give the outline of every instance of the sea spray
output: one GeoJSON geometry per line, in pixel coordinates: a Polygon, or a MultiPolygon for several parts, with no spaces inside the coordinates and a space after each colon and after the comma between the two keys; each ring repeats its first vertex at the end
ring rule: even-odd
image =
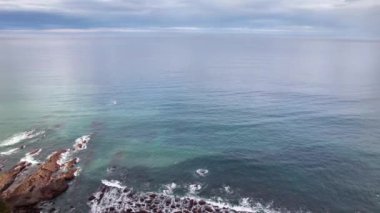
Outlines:
{"type": "Polygon", "coordinates": [[[18,148],[14,148],[10,149],[6,151],[0,152],[0,156],[6,156],[11,155],[15,153],[20,149],[18,148]]]}
{"type": "Polygon", "coordinates": [[[24,157],[20,159],[20,162],[26,162],[32,164],[30,165],[35,165],[40,163],[40,161],[35,159],[34,157],[39,155],[41,153],[42,149],[38,149],[34,150],[30,152],[26,153],[24,157]]]}
{"type": "MultiPolygon", "coordinates": [[[[177,197],[172,194],[172,190],[177,187],[175,183],[165,185],[166,190],[171,190],[170,194],[167,191],[161,194],[152,192],[142,193],[144,192],[139,193],[124,185],[120,181],[114,180],[102,180],[102,185],[99,190],[89,197],[88,204],[91,208],[90,212],[97,213],[106,212],[110,210],[114,212],[176,212],[192,211],[199,212],[264,212],[278,212],[269,206],[265,206],[260,204],[251,204],[249,198],[245,198],[241,199],[243,205],[236,206],[224,201],[220,198],[216,201],[201,198],[196,196],[190,195],[182,197],[177,197]]],[[[195,184],[192,186],[199,190],[199,186],[195,184]]]]}
{"type": "Polygon", "coordinates": [[[25,140],[32,139],[42,135],[46,132],[45,131],[29,130],[31,131],[27,131],[15,134],[12,136],[6,139],[0,143],[0,147],[5,146],[9,146],[14,145],[21,142],[25,140]]]}

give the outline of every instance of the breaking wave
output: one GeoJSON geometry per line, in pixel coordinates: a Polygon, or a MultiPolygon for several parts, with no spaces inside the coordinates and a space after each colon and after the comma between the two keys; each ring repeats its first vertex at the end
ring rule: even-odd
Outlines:
{"type": "Polygon", "coordinates": [[[20,149],[18,148],[14,148],[10,149],[6,151],[0,152],[0,156],[6,156],[11,155],[15,153],[20,149]]]}
{"type": "Polygon", "coordinates": [[[46,131],[29,130],[31,131],[27,131],[19,133],[18,133],[6,139],[0,143],[0,147],[7,146],[9,146],[17,144],[25,140],[32,139],[44,134],[45,132],[46,131]]]}
{"type": "Polygon", "coordinates": [[[36,149],[36,150],[26,153],[24,157],[20,159],[20,162],[25,162],[29,163],[33,165],[40,163],[40,161],[36,160],[34,157],[39,155],[41,153],[42,149],[36,149]]]}
{"type": "MultiPolygon", "coordinates": [[[[67,163],[73,160],[77,163],[81,160],[77,157],[73,158],[74,154],[87,148],[87,145],[91,139],[89,135],[85,135],[76,139],[75,141],[72,149],[67,149],[63,152],[60,154],[60,158],[57,160],[57,164],[65,170],[69,169],[64,167],[69,164],[67,163]]],[[[76,172],[75,172],[74,176],[78,176],[81,170],[78,166],[78,168],[76,172]]]]}
{"type": "Polygon", "coordinates": [[[163,193],[163,194],[168,195],[172,195],[174,190],[177,186],[176,183],[172,183],[170,184],[164,185],[165,190],[164,188],[163,193]]]}
{"type": "MultiPolygon", "coordinates": [[[[187,212],[192,210],[198,212],[230,212],[273,213],[279,212],[268,205],[266,206],[259,203],[252,203],[249,198],[242,198],[239,203],[239,205],[233,205],[225,201],[220,197],[215,200],[201,198],[192,194],[189,194],[182,197],[175,196],[171,193],[178,185],[174,183],[164,185],[165,189],[163,193],[153,193],[155,192],[139,193],[124,185],[120,181],[114,180],[101,180],[103,186],[89,198],[88,204],[91,208],[90,212],[95,213],[107,212],[108,210],[112,210],[112,212],[148,212],[156,211],[167,212],[187,212]]],[[[201,186],[197,184],[193,184],[188,187],[190,191],[201,189],[201,186]]]]}
{"type": "Polygon", "coordinates": [[[189,194],[197,194],[202,188],[203,187],[199,184],[190,184],[188,188],[189,190],[189,194]]]}
{"type": "Polygon", "coordinates": [[[87,149],[87,143],[91,140],[90,135],[86,135],[82,136],[76,139],[74,144],[73,147],[74,151],[78,151],[82,150],[87,149]]]}
{"type": "Polygon", "coordinates": [[[111,187],[113,187],[121,189],[125,188],[127,186],[123,186],[120,182],[121,181],[113,180],[109,180],[111,181],[105,180],[100,181],[103,183],[101,184],[111,187]]]}

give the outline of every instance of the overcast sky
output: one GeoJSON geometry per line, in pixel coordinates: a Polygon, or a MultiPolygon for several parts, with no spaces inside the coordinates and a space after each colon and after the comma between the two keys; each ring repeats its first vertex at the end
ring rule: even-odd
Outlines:
{"type": "Polygon", "coordinates": [[[170,28],[193,29],[212,29],[216,30],[231,29],[238,29],[250,31],[307,33],[330,34],[345,36],[363,36],[380,37],[380,0],[0,0],[0,29],[80,29],[111,28],[115,29],[128,28],[170,28]]]}

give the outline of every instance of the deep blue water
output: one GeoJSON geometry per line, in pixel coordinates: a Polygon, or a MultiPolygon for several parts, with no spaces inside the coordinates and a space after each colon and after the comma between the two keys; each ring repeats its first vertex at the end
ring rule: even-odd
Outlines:
{"type": "MultiPolygon", "coordinates": [[[[199,34],[127,33],[115,35],[80,34],[1,36],[0,41],[0,143],[15,134],[33,129],[46,132],[44,137],[26,140],[14,145],[0,147],[0,152],[25,144],[28,150],[38,147],[43,147],[42,159],[55,149],[70,147],[75,139],[85,134],[93,134],[87,150],[80,154],[82,172],[65,194],[56,200],[57,205],[67,209],[71,204],[80,212],[87,212],[86,198],[99,187],[102,179],[114,179],[142,191],[163,191],[165,184],[176,183],[175,195],[187,195],[189,185],[198,183],[201,187],[196,196],[211,199],[219,198],[236,205],[243,198],[249,198],[250,205],[269,205],[271,209],[320,212],[380,212],[380,42],[364,41],[266,37],[248,34],[199,34]],[[204,177],[197,175],[195,171],[202,168],[210,172],[204,177]],[[111,172],[106,168],[116,168],[111,172]]],[[[0,157],[9,164],[18,161],[25,153],[19,152],[12,155],[0,157]]]]}

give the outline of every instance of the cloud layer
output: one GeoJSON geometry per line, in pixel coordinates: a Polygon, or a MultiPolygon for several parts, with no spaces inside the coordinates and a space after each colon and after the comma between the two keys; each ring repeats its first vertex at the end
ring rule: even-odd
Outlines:
{"type": "Polygon", "coordinates": [[[51,29],[74,28],[78,29],[97,28],[123,28],[180,27],[226,29],[231,28],[236,29],[263,30],[283,32],[301,32],[348,35],[375,36],[380,37],[380,0],[374,0],[83,0],[79,1],[69,0],[0,0],[0,29],[51,29]]]}

